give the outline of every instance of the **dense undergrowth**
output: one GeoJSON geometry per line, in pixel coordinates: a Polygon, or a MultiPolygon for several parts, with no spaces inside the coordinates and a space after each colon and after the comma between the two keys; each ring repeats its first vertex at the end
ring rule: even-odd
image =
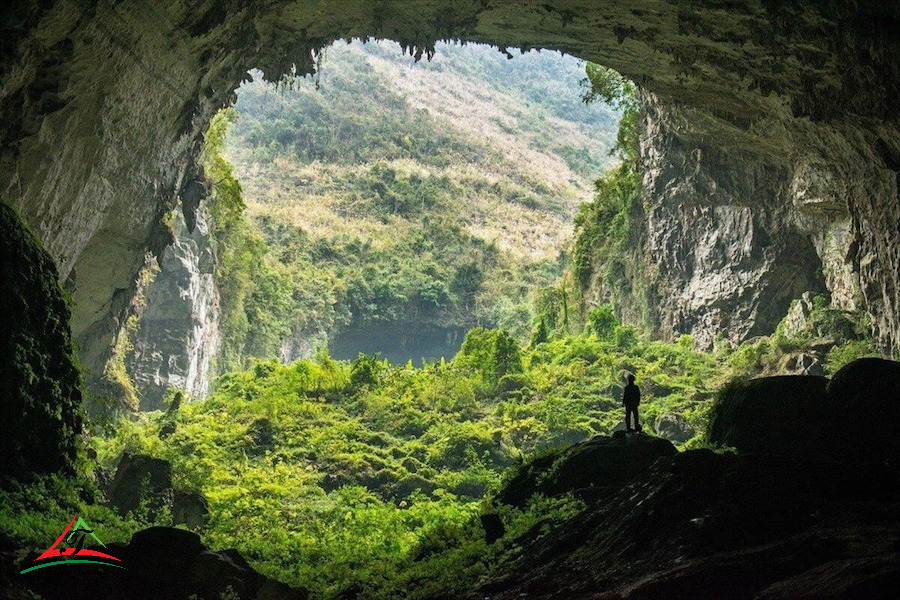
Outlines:
{"type": "Polygon", "coordinates": [[[209,399],[181,406],[177,411],[142,413],[137,419],[120,421],[106,436],[91,439],[101,469],[74,481],[54,477],[1,492],[0,522],[6,534],[24,545],[45,546],[78,510],[105,541],[127,540],[132,532],[151,523],[170,524],[168,514],[149,518],[149,508],[123,519],[101,505],[102,495],[90,478],[108,479],[124,451],[144,453],[171,461],[176,487],[203,492],[210,504],[211,518],[202,535],[211,548],[237,547],[262,573],[304,586],[325,597],[352,587],[366,597],[421,597],[470,588],[517,552],[516,538],[535,527],[553,527],[583,508],[576,500],[535,498],[524,511],[505,507],[506,537],[488,547],[478,520],[488,498],[522,462],[595,435],[609,433],[621,422],[620,389],[625,371],[637,372],[643,393],[642,420],[652,434],[657,424],[676,417],[695,435],[682,446],[703,445],[706,416],[716,389],[733,377],[747,377],[777,370],[786,356],[806,350],[820,339],[851,335],[827,354],[828,371],[870,349],[854,332],[848,317],[818,300],[803,330],[786,332],[714,354],[695,351],[687,336],[673,343],[646,340],[635,328],[619,324],[610,306],[593,310],[582,334],[547,334],[549,339],[524,347],[505,331],[472,329],[455,359],[419,367],[397,366],[364,354],[353,362],[335,361],[326,355],[285,365],[274,361],[258,361],[249,370],[222,375],[209,399]]]}
{"type": "MultiPolygon", "coordinates": [[[[472,329],[455,359],[418,368],[393,366],[366,355],[349,364],[323,356],[286,365],[264,360],[246,371],[223,375],[210,399],[182,407],[176,414],[147,413],[135,421],[122,421],[111,439],[97,440],[101,464],[111,470],[124,451],[150,454],[172,462],[177,487],[200,490],[210,502],[212,518],[204,537],[211,547],[236,547],[265,573],[328,594],[356,583],[384,591],[398,584],[396,574],[430,568],[421,558],[449,544],[462,554],[488,563],[467,568],[485,570],[489,561],[475,517],[481,510],[481,497],[500,485],[504,473],[528,456],[611,431],[621,419],[617,397],[624,370],[637,370],[645,386],[644,420],[651,425],[661,413],[678,413],[700,431],[706,402],[720,378],[720,358],[691,350],[689,339],[675,344],[642,341],[634,332],[615,323],[605,332],[557,338],[524,350],[507,332],[472,329]],[[176,433],[161,438],[160,429],[174,418],[176,433]]],[[[508,515],[514,532],[539,516],[535,514],[508,515]]]]}

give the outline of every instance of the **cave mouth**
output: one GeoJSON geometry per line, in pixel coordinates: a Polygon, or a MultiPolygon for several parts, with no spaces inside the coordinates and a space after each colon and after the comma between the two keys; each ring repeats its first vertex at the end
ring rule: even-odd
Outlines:
{"type": "MultiPolygon", "coordinates": [[[[756,594],[788,594],[833,568],[841,573],[834,595],[845,594],[844,574],[864,586],[896,579],[897,485],[893,463],[842,464],[849,454],[897,457],[897,365],[865,360],[832,380],[805,376],[801,394],[789,378],[729,388],[718,439],[739,448],[738,456],[715,456],[707,447],[676,454],[669,443],[630,444],[652,481],[611,487],[600,469],[596,489],[484,515],[484,491],[503,486],[502,473],[526,456],[544,453],[517,488],[522,491],[580,492],[585,460],[615,466],[613,476],[623,476],[620,435],[555,455],[547,451],[619,428],[622,372],[636,369],[647,401],[641,416],[657,435],[701,447],[708,405],[732,367],[746,376],[810,370],[825,346],[830,376],[843,360],[875,350],[865,338],[830,345],[848,313],[859,315],[883,354],[900,347],[900,246],[897,242],[900,70],[897,5],[889,2],[696,3],[488,2],[276,3],[224,11],[217,2],[166,6],[151,2],[23,5],[0,48],[3,78],[0,172],[5,177],[2,244],[28,268],[0,273],[20,293],[4,296],[19,317],[1,323],[28,341],[1,356],[25,356],[30,368],[3,369],[19,377],[2,426],[16,428],[3,457],[26,473],[78,472],[82,429],[75,345],[92,377],[99,376],[128,317],[146,250],[165,259],[176,198],[182,203],[185,231],[201,231],[204,174],[197,159],[205,130],[253,63],[271,74],[312,68],[319,48],[342,36],[378,35],[427,55],[438,38],[478,40],[503,48],[552,47],[614,67],[644,89],[639,115],[643,202],[629,202],[624,214],[647,227],[626,239],[645,260],[640,286],[609,285],[636,271],[627,260],[601,269],[610,220],[598,209],[579,273],[592,293],[584,336],[547,340],[549,324],[536,330],[534,360],[519,362],[515,342],[497,332],[479,332],[457,364],[408,371],[361,359],[352,366],[331,360],[263,361],[227,379],[211,401],[169,405],[170,410],[136,414],[108,439],[90,439],[107,474],[130,462],[174,472],[179,494],[163,484],[156,499],[179,499],[181,508],[161,506],[162,523],[204,518],[203,489],[217,512],[209,539],[240,550],[211,555],[184,530],[149,530],[180,549],[187,538],[194,553],[181,566],[215,563],[214,584],[241,570],[248,585],[290,592],[244,568],[244,555],[272,575],[323,593],[355,595],[371,580],[386,585],[385,595],[414,586],[425,594],[490,593],[531,577],[503,597],[577,587],[587,595],[707,588],[721,593],[723,548],[759,569],[724,569],[725,578],[756,594]],[[765,417],[782,416],[785,403],[799,420],[825,406],[871,412],[872,401],[884,415],[857,437],[840,411],[794,429],[789,421],[752,418],[757,407],[779,405],[765,417]],[[748,343],[731,361],[693,348],[694,341],[716,343],[716,332],[748,343]],[[659,550],[624,566],[593,561],[597,547],[638,553],[640,542],[659,550]],[[659,341],[643,339],[605,303],[615,299],[627,321],[654,323],[659,341]],[[856,539],[877,539],[881,555],[835,540],[833,523],[856,539]],[[638,541],[632,534],[661,519],[679,528],[638,541]],[[55,284],[57,269],[74,299],[71,341],[66,300],[55,284]],[[694,539],[699,560],[685,567],[682,554],[668,552],[694,539]],[[789,321],[771,339],[754,339],[789,311],[789,321]],[[700,498],[710,519],[695,520],[696,511],[672,514],[700,498]],[[806,470],[797,449],[826,460],[806,470]],[[784,547],[786,514],[792,536],[784,558],[768,551],[784,547]],[[830,297],[797,294],[824,282],[830,297]],[[686,501],[653,504],[675,488],[686,501]],[[809,505],[822,506],[824,518],[809,520],[809,505]],[[503,535],[503,516],[513,539],[489,546],[503,535]],[[125,448],[139,452],[135,461],[119,461],[125,448]],[[607,528],[609,510],[627,518],[607,528]],[[604,531],[586,532],[585,523],[602,523],[604,531]],[[338,402],[352,388],[349,410],[338,402]],[[576,538],[591,545],[568,552],[576,538]],[[807,542],[816,548],[796,562],[807,542]],[[359,564],[374,566],[357,578],[359,564]],[[585,502],[597,511],[582,517],[585,502]]],[[[56,481],[44,489],[0,490],[24,514],[20,547],[46,547],[51,520],[91,495],[95,485],[66,490],[56,481]]],[[[148,511],[128,526],[106,506],[91,511],[122,540],[154,519],[148,511]]],[[[162,548],[144,536],[143,551],[158,559],[162,548]]],[[[138,471],[132,481],[138,491],[152,473],[138,471]]]]}
{"type": "MultiPolygon", "coordinates": [[[[502,49],[552,48],[617,70],[646,91],[645,122],[659,142],[649,153],[647,191],[662,207],[685,206],[683,213],[652,220],[679,224],[648,236],[661,306],[653,318],[669,338],[685,331],[712,344],[717,333],[748,336],[733,316],[733,302],[691,292],[703,283],[675,286],[663,276],[674,267],[676,278],[726,271],[718,286],[725,291],[751,282],[762,291],[751,302],[786,310],[785,300],[772,301],[785,275],[808,263],[809,247],[777,252],[785,239],[811,239],[833,300],[843,307],[868,313],[884,354],[890,354],[900,338],[900,276],[895,243],[897,206],[896,145],[897,40],[885,33],[898,18],[889,2],[829,7],[810,1],[788,5],[766,3],[759,7],[659,4],[562,6],[530,0],[514,7],[503,3],[390,3],[379,8],[326,2],[316,8],[281,1],[262,10],[201,5],[166,10],[138,1],[135,6],[103,5],[94,10],[50,4],[17,12],[3,48],[5,115],[9,115],[0,165],[9,183],[2,196],[36,230],[74,296],[73,331],[91,382],[100,378],[130,307],[146,251],[159,255],[170,240],[163,218],[180,197],[190,229],[203,193],[198,158],[206,126],[254,65],[271,75],[312,72],[320,50],[335,40],[359,38],[394,39],[416,56],[428,56],[440,38],[488,43],[502,49]],[[719,206],[748,208],[754,232],[763,230],[782,272],[768,268],[744,280],[689,248],[688,224],[712,230],[724,222],[719,206]],[[692,206],[682,194],[707,196],[707,204],[692,206]],[[760,222],[761,211],[778,222],[760,222]]],[[[737,247],[747,228],[728,239],[706,240],[712,246],[737,247]]]]}
{"type": "Polygon", "coordinates": [[[190,232],[179,219],[174,244],[148,288],[142,291],[144,309],[126,361],[129,374],[146,397],[141,406],[156,406],[168,383],[202,399],[216,373],[247,367],[249,359],[279,358],[283,363],[310,357],[326,346],[334,358],[352,360],[361,353],[378,354],[395,364],[435,362],[455,356],[469,328],[504,328],[524,342],[532,333],[535,296],[544,288],[560,285],[577,212],[592,198],[594,180],[619,161],[612,153],[621,111],[602,101],[586,103],[585,63],[558,53],[524,52],[512,59],[487,45],[439,44],[429,61],[407,57],[397,43],[356,41],[327,47],[317,56],[317,74],[267,83],[258,70],[237,90],[235,104],[215,117],[208,133],[204,162],[213,192],[197,211],[198,231],[190,232]],[[243,209],[247,218],[235,217],[231,208],[243,209]],[[241,253],[253,254],[255,265],[244,260],[241,253]]]}

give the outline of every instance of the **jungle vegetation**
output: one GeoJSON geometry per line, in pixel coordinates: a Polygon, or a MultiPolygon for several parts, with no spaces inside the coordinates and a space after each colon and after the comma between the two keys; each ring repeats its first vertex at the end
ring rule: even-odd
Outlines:
{"type": "MultiPolygon", "coordinates": [[[[570,260],[514,261],[501,246],[448,219],[461,180],[439,164],[456,153],[490,153],[447,135],[448,154],[411,130],[387,145],[359,145],[354,156],[336,156],[332,142],[317,129],[283,138],[228,110],[215,118],[206,139],[205,170],[215,186],[210,210],[215,221],[227,338],[221,374],[210,397],[172,410],[143,413],[94,430],[87,442],[97,466],[84,459],[75,478],[49,477],[0,489],[0,527],[19,544],[38,547],[57,536],[76,508],[105,541],[127,540],[133,531],[151,524],[171,525],[171,515],[147,502],[123,519],[104,506],[102,488],[124,452],[145,453],[171,462],[176,487],[201,492],[210,504],[210,520],[200,533],[211,548],[236,548],[261,572],[329,598],[349,589],[362,598],[427,597],[470,589],[518,551],[516,539],[526,532],[561,526],[584,506],[576,499],[534,497],[524,509],[503,508],[507,532],[496,544],[487,545],[478,520],[492,494],[527,460],[620,427],[623,375],[636,372],[643,396],[641,415],[648,433],[669,435],[683,448],[702,445],[707,413],[716,390],[730,380],[780,372],[792,356],[828,339],[823,368],[829,374],[848,361],[874,351],[866,325],[818,298],[801,330],[780,326],[772,335],[733,348],[723,343],[715,352],[697,351],[688,335],[668,342],[648,338],[639,323],[624,324],[614,303],[584,309],[582,292],[598,278],[610,286],[631,280],[638,263],[629,240],[641,212],[634,130],[638,107],[633,88],[610,71],[588,65],[589,97],[619,104],[621,124],[615,145],[616,165],[597,181],[593,199],[579,210],[570,260]],[[296,330],[327,330],[360,318],[404,320],[423,314],[453,320],[469,329],[456,356],[419,365],[390,363],[373,354],[350,361],[333,360],[326,351],[285,365],[271,357],[279,339],[296,330]],[[260,200],[252,210],[233,163],[249,169],[256,154],[290,165],[284,176],[355,211],[355,231],[340,231],[298,226],[281,203],[260,200]],[[259,143],[245,150],[249,156],[225,158],[229,123],[259,143]],[[513,281],[522,287],[511,295],[489,295],[489,281],[513,281]],[[464,307],[480,301],[495,317],[471,321],[464,307]],[[521,316],[506,322],[500,299],[506,298],[521,316]],[[362,239],[363,223],[377,233],[372,242],[362,239]],[[378,198],[365,208],[353,198],[378,198]],[[679,424],[675,433],[662,424],[679,424]]],[[[511,188],[500,177],[496,195],[530,193],[526,184],[511,188]]],[[[531,194],[539,212],[554,213],[549,195],[531,194]]],[[[376,135],[396,134],[400,121],[376,135]]],[[[364,79],[364,68],[349,73],[364,79]]]]}

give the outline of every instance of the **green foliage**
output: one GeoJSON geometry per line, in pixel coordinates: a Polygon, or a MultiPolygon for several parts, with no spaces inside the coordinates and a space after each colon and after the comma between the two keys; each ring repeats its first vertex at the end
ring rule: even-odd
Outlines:
{"type": "Polygon", "coordinates": [[[572,261],[575,278],[581,290],[585,291],[594,285],[599,285],[606,296],[612,299],[614,303],[635,297],[641,266],[637,255],[644,218],[639,173],[624,161],[620,166],[596,181],[594,201],[583,205],[576,219],[576,238],[572,251],[572,261]]]}
{"type": "Polygon", "coordinates": [[[699,431],[708,399],[720,379],[721,358],[691,350],[689,338],[674,344],[646,341],[631,328],[615,324],[610,335],[561,335],[523,350],[507,331],[476,328],[468,333],[456,358],[418,368],[393,366],[375,356],[361,356],[351,362],[334,361],[326,354],[287,365],[271,360],[253,362],[248,370],[222,375],[208,400],[183,405],[174,413],[143,413],[134,421],[120,421],[113,436],[99,443],[99,462],[110,470],[124,451],[145,453],[171,461],[177,487],[200,490],[210,502],[211,520],[204,539],[211,547],[236,547],[265,574],[306,586],[326,597],[357,583],[365,597],[395,597],[411,580],[422,582],[403,596],[425,597],[428,590],[470,588],[514,552],[515,538],[529,530],[552,528],[582,508],[573,499],[534,499],[528,510],[503,512],[509,533],[499,543],[487,548],[477,519],[484,495],[499,488],[504,472],[526,456],[609,432],[622,418],[618,392],[624,369],[636,371],[645,389],[643,412],[649,422],[663,412],[683,414],[699,431]],[[177,431],[161,440],[158,430],[174,419],[177,431]]]}
{"type": "Polygon", "coordinates": [[[216,277],[222,300],[222,342],[217,370],[244,369],[252,358],[278,357],[282,340],[293,336],[306,339],[321,347],[337,332],[372,323],[406,324],[443,329],[466,329],[479,323],[507,325],[519,339],[527,336],[532,290],[558,277],[561,266],[551,261],[523,262],[468,232],[453,220],[440,217],[461,185],[447,177],[400,171],[386,162],[376,162],[364,171],[351,173],[339,184],[349,195],[347,210],[361,219],[373,218],[394,224],[391,240],[375,244],[361,235],[314,236],[274,215],[264,214],[254,223],[244,213],[243,192],[230,163],[222,156],[227,127],[240,125],[233,108],[216,115],[205,138],[204,161],[207,176],[214,184],[209,206],[214,222],[213,236],[218,258],[216,277]],[[396,218],[413,219],[398,225],[396,218]]]}
{"type": "MultiPolygon", "coordinates": [[[[207,178],[213,183],[213,192],[208,204],[213,221],[213,242],[217,253],[216,280],[220,294],[222,312],[221,321],[222,341],[218,362],[219,371],[244,368],[252,358],[277,356],[281,340],[291,334],[294,322],[298,320],[294,289],[301,282],[272,255],[266,242],[250,223],[244,213],[243,191],[230,163],[222,155],[228,126],[235,121],[237,114],[233,108],[221,110],[212,120],[206,135],[203,151],[203,162],[207,178]]],[[[315,292],[315,285],[303,287],[309,295],[315,292]]]]}
{"type": "Polygon", "coordinates": [[[790,360],[804,354],[809,354],[811,348],[820,361],[825,375],[832,375],[844,365],[858,358],[869,356],[879,356],[867,317],[849,312],[833,306],[825,296],[813,296],[809,302],[805,299],[795,301],[792,311],[796,309],[798,302],[807,303],[801,328],[795,330],[797,323],[789,323],[789,316],[779,324],[772,335],[748,341],[732,350],[729,357],[729,365],[733,372],[744,377],[756,377],[783,373],[790,360]]]}
{"type": "Polygon", "coordinates": [[[829,350],[824,363],[824,369],[827,375],[833,375],[843,366],[857,359],[867,357],[881,357],[875,346],[875,341],[871,338],[863,338],[865,339],[850,340],[835,346],[829,350]]]}
{"type": "Polygon", "coordinates": [[[106,543],[118,541],[126,542],[143,524],[131,519],[122,519],[112,510],[102,505],[100,495],[93,482],[84,479],[65,477],[58,475],[40,476],[27,484],[5,481],[0,488],[0,532],[21,547],[34,549],[40,552],[49,547],[66,527],[75,513],[90,524],[98,537],[106,543]]]}
{"type": "Polygon", "coordinates": [[[584,296],[589,289],[599,291],[602,298],[618,308],[620,316],[626,315],[630,321],[649,326],[652,320],[651,312],[654,300],[643,275],[643,261],[640,253],[645,219],[641,186],[642,175],[638,163],[638,123],[639,111],[638,90],[634,84],[614,71],[589,62],[586,66],[587,80],[590,88],[583,98],[586,103],[600,100],[617,105],[622,111],[618,129],[616,144],[612,151],[621,161],[619,165],[596,180],[593,201],[582,206],[576,219],[576,237],[571,251],[573,272],[579,289],[584,296]]]}
{"type": "Polygon", "coordinates": [[[612,338],[620,324],[614,313],[613,305],[605,304],[594,308],[588,314],[584,333],[593,334],[604,340],[612,338]]]}
{"type": "Polygon", "coordinates": [[[222,286],[223,340],[219,371],[247,367],[249,359],[279,356],[279,339],[302,340],[304,355],[345,333],[392,330],[465,331],[476,325],[504,328],[522,342],[531,335],[533,294],[558,280],[565,266],[546,240],[563,237],[588,180],[613,160],[607,157],[617,112],[600,103],[585,107],[574,84],[581,64],[559,54],[529,55],[520,61],[509,61],[491,48],[442,45],[435,62],[407,65],[398,48],[390,43],[352,44],[327,49],[317,81],[297,78],[278,89],[256,77],[241,87],[235,107],[215,117],[206,138],[204,166],[213,187],[214,236],[220,260],[216,275],[222,286]],[[465,85],[428,87],[435,70],[451,72],[465,85]],[[440,104],[475,112],[472,123],[443,114],[440,104]],[[499,98],[484,108],[470,106],[472,93],[499,98]],[[400,74],[421,77],[423,84],[408,89],[400,74]],[[570,176],[558,173],[561,159],[576,170],[570,176]],[[227,156],[240,170],[246,189],[242,190],[227,156]],[[488,141],[481,124],[501,130],[488,141]],[[248,216],[240,214],[246,199],[248,216]]]}
{"type": "Polygon", "coordinates": [[[616,71],[595,63],[585,63],[586,79],[582,81],[588,88],[582,98],[585,103],[589,103],[600,100],[608,104],[617,106],[624,112],[637,110],[637,91],[633,82],[625,78],[616,71]]]}
{"type": "Polygon", "coordinates": [[[486,330],[480,327],[470,330],[467,334],[461,347],[456,363],[475,368],[483,376],[486,383],[495,388],[505,376],[518,374],[522,372],[522,363],[519,346],[509,333],[503,330],[486,330]]]}

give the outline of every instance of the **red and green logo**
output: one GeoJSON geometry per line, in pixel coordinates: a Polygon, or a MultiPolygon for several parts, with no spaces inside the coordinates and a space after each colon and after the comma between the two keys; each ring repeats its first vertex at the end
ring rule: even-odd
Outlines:
{"type": "Polygon", "coordinates": [[[108,554],[98,551],[84,548],[87,539],[91,538],[104,548],[107,548],[88,526],[85,521],[76,514],[63,532],[50,548],[43,552],[34,562],[40,563],[19,572],[22,574],[49,566],[85,563],[97,563],[124,569],[125,567],[119,564],[121,560],[108,554]],[[64,542],[67,547],[62,550],[58,546],[64,542]]]}

